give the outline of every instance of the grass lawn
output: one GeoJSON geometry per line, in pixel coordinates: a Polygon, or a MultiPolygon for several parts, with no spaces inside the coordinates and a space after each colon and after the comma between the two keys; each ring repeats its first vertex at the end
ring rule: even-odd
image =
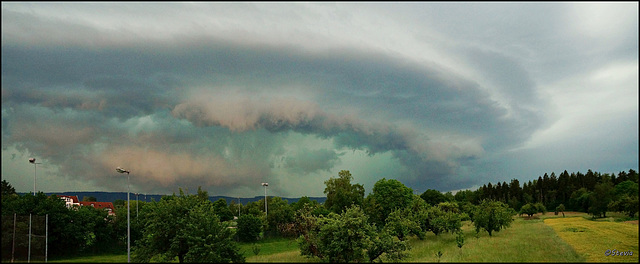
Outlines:
{"type": "Polygon", "coordinates": [[[300,255],[300,251],[297,243],[295,239],[281,238],[271,238],[256,242],[255,244],[251,243],[240,243],[240,250],[246,258],[246,262],[314,262],[313,260],[300,255]],[[254,244],[259,250],[257,255],[253,252],[254,244]]]}
{"type": "Polygon", "coordinates": [[[640,258],[639,246],[638,225],[621,222],[607,221],[595,221],[587,219],[583,217],[569,217],[565,218],[555,218],[545,219],[544,223],[553,228],[558,235],[565,241],[571,245],[577,252],[585,257],[587,262],[638,262],[640,258]],[[608,250],[616,250],[619,252],[626,252],[631,251],[634,255],[614,256],[608,256],[604,253],[608,250]]]}
{"type": "Polygon", "coordinates": [[[56,260],[49,259],[48,262],[55,263],[127,263],[127,255],[125,251],[125,254],[108,254],[88,256],[81,256],[56,260]]]}
{"type": "Polygon", "coordinates": [[[406,262],[438,262],[437,252],[441,250],[442,254],[440,261],[445,262],[582,262],[586,260],[575,252],[566,242],[562,241],[553,230],[539,219],[527,220],[517,217],[509,228],[496,232],[490,237],[486,231],[481,231],[476,238],[475,228],[469,220],[464,222],[463,231],[465,235],[465,243],[461,249],[457,247],[454,234],[442,234],[437,237],[431,233],[422,241],[413,237],[410,241],[412,248],[410,252],[411,256],[406,262]]]}

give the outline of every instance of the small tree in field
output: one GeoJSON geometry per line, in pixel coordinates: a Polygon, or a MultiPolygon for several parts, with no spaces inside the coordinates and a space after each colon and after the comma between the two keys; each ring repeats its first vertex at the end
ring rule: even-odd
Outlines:
{"type": "Polygon", "coordinates": [[[537,209],[533,204],[529,203],[521,207],[520,212],[520,214],[527,214],[529,217],[530,218],[535,214],[537,213],[537,209]]]}
{"type": "Polygon", "coordinates": [[[478,232],[482,229],[486,230],[491,237],[493,230],[497,232],[504,228],[508,227],[513,220],[512,216],[515,215],[515,211],[502,202],[496,201],[484,200],[477,208],[476,212],[475,212],[473,221],[477,232],[478,232]]]}
{"type": "Polygon", "coordinates": [[[461,249],[464,244],[464,235],[462,231],[463,230],[461,230],[457,232],[456,241],[457,246],[461,249]]]}
{"type": "Polygon", "coordinates": [[[539,212],[543,214],[543,215],[546,214],[547,210],[545,206],[541,203],[535,203],[534,206],[536,208],[537,212],[539,212]]]}
{"type": "Polygon", "coordinates": [[[561,204],[557,206],[556,211],[557,212],[561,212],[564,218],[565,215],[564,213],[565,209],[565,206],[562,204],[561,204]]]}

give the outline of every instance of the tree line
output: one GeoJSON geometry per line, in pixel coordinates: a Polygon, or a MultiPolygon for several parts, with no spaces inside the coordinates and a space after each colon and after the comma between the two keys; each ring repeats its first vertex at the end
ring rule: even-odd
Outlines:
{"type": "Polygon", "coordinates": [[[596,172],[589,170],[585,173],[577,172],[569,174],[566,170],[557,176],[553,171],[550,176],[546,173],[535,180],[530,180],[521,186],[519,180],[513,179],[509,182],[488,183],[474,191],[467,190],[458,192],[454,195],[447,193],[441,195],[437,192],[430,191],[424,198],[468,202],[475,204],[484,199],[489,199],[504,202],[519,213],[524,206],[526,211],[531,212],[530,207],[535,207],[537,211],[575,211],[588,213],[596,217],[606,217],[606,211],[623,212],[632,217],[638,213],[638,173],[631,168],[628,172],[622,171],[617,174],[596,172]]]}
{"type": "MultiPolygon", "coordinates": [[[[606,211],[621,211],[633,216],[638,211],[638,174],[632,170],[614,175],[589,171],[585,174],[564,172],[558,177],[553,173],[528,182],[521,187],[517,178],[508,183],[486,184],[478,189],[444,193],[429,188],[419,195],[397,180],[384,178],[377,181],[369,194],[365,196],[364,185],[352,183],[353,178],[348,170],[343,170],[325,182],[326,203],[321,204],[305,196],[293,203],[276,196],[267,197],[268,208],[265,213],[264,199],[243,205],[232,200],[229,204],[224,198],[211,203],[208,193],[198,188],[197,194],[187,195],[179,188],[179,194],[164,196],[158,201],[144,202],[131,201],[131,225],[132,260],[137,262],[170,261],[177,258],[179,262],[244,262],[244,257],[238,246],[238,242],[254,242],[265,237],[288,237],[296,240],[303,255],[331,262],[354,262],[397,261],[407,257],[409,238],[425,239],[428,232],[438,235],[445,233],[456,234],[456,242],[460,248],[465,244],[461,229],[463,221],[471,221],[477,233],[486,232],[490,235],[508,227],[517,213],[528,214],[552,208],[586,212],[603,217],[606,211]]],[[[8,182],[2,180],[2,215],[49,214],[49,251],[52,258],[89,252],[126,251],[127,231],[127,209],[125,201],[114,203],[117,215],[111,216],[105,211],[89,207],[82,207],[71,210],[66,208],[65,202],[54,195],[48,197],[43,193],[18,195],[8,182]]],[[[6,226],[13,223],[3,221],[2,256],[10,247],[10,239],[4,239],[6,226]]]]}

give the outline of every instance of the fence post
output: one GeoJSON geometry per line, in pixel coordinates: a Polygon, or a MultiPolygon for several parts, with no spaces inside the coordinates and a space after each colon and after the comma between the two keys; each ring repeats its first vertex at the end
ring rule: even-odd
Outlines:
{"type": "Polygon", "coordinates": [[[48,214],[46,214],[46,223],[45,244],[45,262],[48,262],[48,214]]]}
{"type": "Polygon", "coordinates": [[[11,261],[13,264],[14,260],[15,244],[15,239],[16,223],[16,213],[14,213],[14,220],[13,233],[13,237],[12,252],[12,256],[11,261]]]}
{"type": "Polygon", "coordinates": [[[32,220],[32,216],[30,213],[29,218],[29,236],[28,253],[28,261],[30,264],[31,250],[31,230],[32,220]]]}

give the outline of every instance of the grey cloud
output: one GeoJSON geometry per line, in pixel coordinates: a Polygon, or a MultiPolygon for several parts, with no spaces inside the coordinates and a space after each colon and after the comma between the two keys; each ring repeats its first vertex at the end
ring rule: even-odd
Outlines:
{"type": "Polygon", "coordinates": [[[320,149],[316,150],[310,150],[302,151],[302,153],[296,153],[295,156],[290,156],[285,159],[285,167],[290,170],[297,174],[306,174],[318,171],[330,171],[339,161],[339,157],[344,154],[337,153],[333,150],[327,149],[320,149]]]}
{"type": "MultiPolygon", "coordinates": [[[[11,78],[3,81],[8,85],[26,86],[17,80],[13,72],[24,72],[30,68],[32,76],[19,77],[48,83],[45,88],[53,93],[70,86],[90,89],[108,101],[107,108],[112,105],[125,113],[148,113],[161,106],[170,108],[179,103],[184,89],[194,85],[209,87],[213,92],[230,86],[247,94],[255,92],[267,94],[283,86],[308,85],[314,95],[314,99],[323,109],[358,108],[362,117],[385,118],[416,121],[423,125],[474,133],[479,136],[490,137],[497,134],[513,133],[513,126],[519,126],[514,120],[503,121],[504,110],[489,99],[488,95],[472,82],[450,73],[389,57],[350,50],[333,51],[320,56],[290,49],[282,49],[232,45],[213,41],[205,45],[201,40],[192,44],[184,44],[175,48],[159,47],[144,50],[136,48],[108,50],[97,52],[82,49],[77,52],[26,50],[15,47],[8,47],[3,52],[3,74],[11,78]],[[35,66],[41,64],[50,65],[59,71],[51,74],[48,68],[42,70],[35,66]],[[62,83],[52,86],[58,78],[62,83]],[[507,130],[496,132],[495,128],[507,130]]],[[[49,100],[49,96],[44,96],[39,100],[49,100]]]]}
{"type": "MultiPolygon", "coordinates": [[[[94,159],[103,154],[114,162],[126,162],[125,156],[146,155],[174,165],[153,171],[152,160],[145,158],[138,166],[146,170],[137,183],[152,187],[157,179],[159,188],[166,188],[171,184],[189,185],[204,182],[220,188],[251,178],[270,177],[270,165],[274,157],[283,154],[281,139],[289,132],[332,139],[336,149],[362,149],[372,155],[389,152],[406,167],[406,174],[396,176],[416,184],[426,181],[444,187],[448,176],[456,173],[456,168],[482,155],[482,148],[499,149],[519,143],[535,130],[538,116],[521,115],[525,120],[506,119],[507,111],[490,99],[490,95],[472,80],[467,80],[432,63],[419,63],[387,55],[344,48],[312,53],[295,46],[267,46],[243,45],[212,38],[188,38],[164,43],[152,42],[142,45],[123,45],[98,49],[81,45],[25,46],[3,41],[2,56],[3,112],[9,107],[41,107],[62,113],[80,113],[91,117],[87,127],[92,127],[80,148],[66,153],[40,136],[42,146],[24,145],[29,150],[56,160],[61,166],[61,171],[77,177],[87,177],[108,185],[103,173],[84,173],[92,166],[101,168],[93,171],[109,171],[111,165],[95,162],[76,153],[92,151],[94,159]],[[436,143],[425,129],[455,134],[475,142],[472,146],[436,143]],[[132,129],[147,116],[156,126],[132,129]],[[402,128],[397,122],[411,123],[411,128],[402,128]],[[205,166],[191,161],[211,162],[214,166],[205,166]],[[248,152],[247,141],[258,145],[248,152]],[[187,170],[178,161],[197,168],[187,170]],[[93,145],[110,145],[101,151],[93,145]]],[[[319,159],[313,164],[310,156],[288,157],[287,164],[295,171],[321,171],[335,166],[339,158],[334,150],[311,154],[319,159]]],[[[25,138],[6,136],[34,126],[29,119],[3,116],[3,146],[24,143],[25,138]],[[5,124],[18,129],[5,129],[5,124]]],[[[56,125],[67,126],[73,121],[60,115],[56,125]]],[[[514,77],[526,81],[525,74],[514,77]]],[[[83,139],[81,134],[72,140],[83,139]]]]}

